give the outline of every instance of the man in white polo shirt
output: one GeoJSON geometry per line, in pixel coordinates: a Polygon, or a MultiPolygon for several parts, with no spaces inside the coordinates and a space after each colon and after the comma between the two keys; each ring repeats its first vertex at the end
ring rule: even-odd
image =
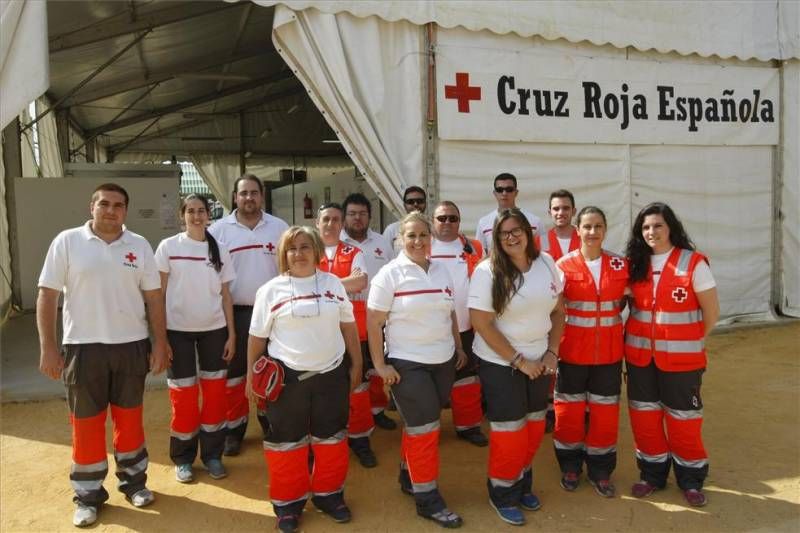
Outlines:
{"type": "Polygon", "coordinates": [[[168,366],[169,349],[166,337],[165,314],[158,273],[150,244],[142,237],[127,230],[124,225],[129,200],[127,192],[119,185],[108,183],[99,186],[93,193],[90,204],[91,219],[83,226],[63,231],[51,242],[38,283],[37,322],[40,340],[40,372],[53,379],[64,378],[73,436],[71,479],[76,507],[72,523],[80,528],[96,522],[98,508],[110,497],[102,485],[107,472],[105,424],[109,403],[114,427],[113,442],[118,488],[135,507],[144,507],[154,500],[153,494],[146,486],[148,458],[142,422],[142,405],[146,373],[161,373],[168,366]],[[58,349],[56,326],[59,295],[64,292],[62,351],[58,349]],[[148,319],[155,339],[151,349],[148,332],[148,319]]]}
{"type": "MultiPolygon", "coordinates": [[[[488,213],[479,220],[476,231],[476,238],[481,244],[487,257],[490,253],[492,244],[492,234],[494,223],[498,213],[502,209],[512,208],[516,207],[516,199],[519,192],[517,188],[517,179],[513,174],[507,173],[501,173],[494,178],[493,193],[497,203],[497,209],[488,213]]],[[[534,235],[537,235],[542,228],[540,218],[529,211],[519,208],[528,220],[532,228],[534,235]]]]}
{"type": "MultiPolygon", "coordinates": [[[[362,251],[366,263],[368,279],[370,283],[379,270],[394,258],[394,252],[390,242],[382,235],[370,229],[371,211],[371,203],[362,193],[352,193],[346,197],[343,204],[344,214],[344,228],[341,233],[341,241],[356,247],[362,251]]],[[[371,409],[375,424],[383,429],[391,430],[397,427],[396,422],[387,416],[384,411],[388,403],[388,398],[385,393],[383,380],[375,374],[367,351],[364,351],[365,371],[369,376],[371,409]]],[[[353,302],[366,302],[368,297],[368,288],[351,296],[353,302]]],[[[359,334],[361,342],[366,342],[367,338],[366,329],[359,324],[359,334]]]]}
{"type": "MultiPolygon", "coordinates": [[[[239,455],[249,417],[249,405],[246,393],[247,342],[256,291],[265,283],[278,274],[277,259],[277,248],[280,237],[289,226],[281,219],[264,212],[262,208],[264,195],[263,184],[259,178],[251,174],[244,174],[235,181],[233,190],[236,201],[236,207],[231,214],[214,223],[209,229],[210,233],[229,250],[236,275],[230,287],[234,308],[234,322],[236,333],[236,352],[228,367],[226,394],[228,431],[225,443],[224,456],[239,455]]],[[[260,415],[259,420],[266,432],[266,417],[260,415]]]]}

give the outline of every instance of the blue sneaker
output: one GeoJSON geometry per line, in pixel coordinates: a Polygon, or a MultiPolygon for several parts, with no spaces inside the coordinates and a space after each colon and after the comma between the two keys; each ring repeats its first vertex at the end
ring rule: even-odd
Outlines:
{"type": "Polygon", "coordinates": [[[523,526],[526,522],[525,518],[521,510],[517,506],[501,507],[497,507],[490,499],[490,504],[497,513],[501,520],[512,525],[519,526],[523,526]]]}
{"type": "Polygon", "coordinates": [[[523,494],[520,500],[520,506],[524,509],[530,511],[538,511],[541,507],[541,503],[537,496],[532,493],[526,493],[528,494],[523,494]]]}
{"type": "Polygon", "coordinates": [[[221,461],[217,459],[212,459],[205,463],[205,466],[208,472],[209,476],[213,479],[218,480],[227,477],[227,472],[221,461]]]}

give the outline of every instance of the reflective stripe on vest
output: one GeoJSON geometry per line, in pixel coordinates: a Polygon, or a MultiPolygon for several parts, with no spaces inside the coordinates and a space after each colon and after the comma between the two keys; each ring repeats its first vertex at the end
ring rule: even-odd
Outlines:
{"type": "MultiPolygon", "coordinates": [[[[572,315],[568,315],[566,318],[566,323],[570,325],[578,327],[591,328],[595,327],[597,324],[597,319],[588,317],[580,317],[572,315]]],[[[600,317],[599,324],[602,327],[608,327],[623,323],[622,322],[622,318],[618,315],[611,317],[600,317]]]]}
{"type": "MultiPolygon", "coordinates": [[[[567,308],[579,311],[590,312],[598,310],[597,301],[564,300],[567,308]]],[[[618,308],[622,303],[618,300],[612,300],[608,301],[601,301],[599,309],[601,311],[613,311],[618,308]]]]}
{"type": "MultiPolygon", "coordinates": [[[[673,312],[659,311],[655,313],[655,324],[669,324],[673,325],[680,324],[689,324],[702,321],[702,312],[698,310],[682,312],[673,312]]],[[[648,323],[653,320],[653,315],[650,311],[640,310],[632,306],[631,311],[631,316],[637,320],[648,323]]]]}
{"type": "MultiPolygon", "coordinates": [[[[694,355],[704,349],[704,340],[695,341],[689,340],[685,341],[673,340],[656,340],[655,347],[656,351],[679,355],[680,354],[689,354],[694,355]]],[[[626,344],[635,348],[647,350],[652,349],[651,339],[629,334],[626,337],[626,344]]]]}

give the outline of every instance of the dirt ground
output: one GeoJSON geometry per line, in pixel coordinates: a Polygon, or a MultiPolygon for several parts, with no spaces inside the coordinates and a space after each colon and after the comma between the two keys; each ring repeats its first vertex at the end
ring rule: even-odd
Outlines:
{"type": "MultiPolygon", "coordinates": [[[[540,511],[527,514],[529,529],[564,532],[577,531],[800,531],[800,322],[774,327],[735,330],[712,336],[709,342],[710,362],[704,385],[705,421],[704,434],[712,465],[706,485],[709,505],[701,510],[687,507],[673,482],[646,500],[636,500],[627,495],[630,485],[637,479],[627,412],[623,409],[620,432],[618,469],[613,477],[620,495],[612,500],[601,499],[585,481],[575,493],[567,494],[558,487],[559,475],[549,434],[545,439],[534,464],[535,490],[544,504],[540,511]]],[[[274,528],[271,508],[266,500],[268,480],[256,423],[252,420],[242,456],[226,459],[230,477],[215,482],[198,469],[194,484],[177,484],[168,454],[169,403],[166,390],[148,391],[145,401],[146,431],[150,454],[149,487],[156,492],[156,502],[145,510],[133,509],[114,488],[113,474],[106,482],[112,497],[101,512],[96,531],[262,531],[274,528]]],[[[67,476],[70,462],[70,433],[64,401],[3,404],[0,449],[0,530],[5,532],[74,531],[70,521],[73,508],[67,476]]],[[[440,531],[438,527],[415,516],[413,501],[398,490],[396,478],[400,431],[377,430],[372,441],[381,464],[370,471],[351,461],[346,497],[355,517],[349,525],[337,525],[308,506],[302,521],[302,531],[413,532],[440,531]]],[[[454,438],[449,410],[443,414],[440,487],[450,507],[464,516],[463,532],[520,530],[502,523],[488,506],[485,484],[487,448],[478,449],[454,438]]]]}

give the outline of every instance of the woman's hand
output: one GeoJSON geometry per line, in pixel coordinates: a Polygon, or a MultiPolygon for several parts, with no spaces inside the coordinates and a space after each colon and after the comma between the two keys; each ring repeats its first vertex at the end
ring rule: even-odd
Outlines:
{"type": "Polygon", "coordinates": [[[556,373],[557,366],[558,362],[556,355],[552,351],[548,349],[543,356],[541,361],[544,366],[544,373],[547,375],[552,375],[556,373]]]}
{"type": "Polygon", "coordinates": [[[455,351],[456,362],[455,363],[455,369],[458,370],[464,368],[468,361],[468,358],[463,348],[456,348],[455,351]]]}
{"type": "Polygon", "coordinates": [[[383,379],[384,383],[391,386],[392,385],[398,384],[401,380],[399,373],[395,370],[393,366],[384,364],[379,367],[376,367],[375,370],[380,376],[383,379]]]}
{"type": "Polygon", "coordinates": [[[544,365],[540,362],[532,361],[522,358],[517,364],[515,368],[527,376],[532,380],[537,378],[543,373],[544,369],[544,365]]]}
{"type": "Polygon", "coordinates": [[[236,340],[235,336],[229,335],[225,343],[223,351],[222,360],[228,363],[232,360],[235,354],[236,344],[236,340]]]}

